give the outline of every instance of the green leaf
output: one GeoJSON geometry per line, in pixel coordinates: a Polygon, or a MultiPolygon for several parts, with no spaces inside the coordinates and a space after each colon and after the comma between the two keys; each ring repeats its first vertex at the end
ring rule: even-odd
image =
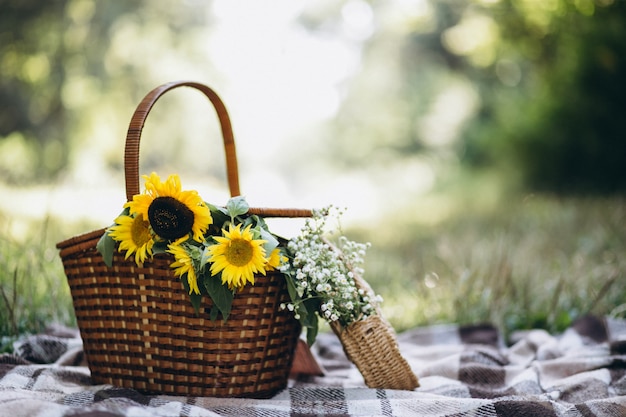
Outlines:
{"type": "Polygon", "coordinates": [[[279,244],[278,240],[269,232],[265,229],[264,228],[260,228],[261,239],[266,240],[266,242],[263,246],[266,252],[266,254],[268,257],[271,253],[279,244]]]}
{"type": "MultiPolygon", "coordinates": [[[[222,284],[220,276],[215,276],[204,279],[203,282],[208,294],[212,300],[214,305],[222,314],[224,321],[226,321],[230,313],[234,296],[233,292],[224,285],[222,284]]],[[[213,310],[212,312],[212,319],[213,317],[213,310]]]]}
{"type": "Polygon", "coordinates": [[[310,347],[315,341],[316,337],[318,333],[319,326],[318,325],[318,318],[317,314],[313,314],[312,316],[314,323],[315,324],[308,326],[302,326],[306,328],[306,337],[307,343],[310,347]]]}
{"type": "Polygon", "coordinates": [[[209,208],[211,212],[211,215],[213,219],[213,226],[219,230],[223,227],[226,222],[230,220],[230,217],[227,209],[225,208],[216,206],[206,203],[209,208]]]}
{"type": "Polygon", "coordinates": [[[300,320],[303,326],[311,328],[314,327],[318,327],[318,315],[316,314],[320,308],[320,302],[318,299],[308,298],[302,301],[301,306],[299,310],[300,314],[304,309],[307,313],[304,317],[301,313],[301,318],[300,320]]]}
{"type": "Polygon", "coordinates": [[[202,296],[203,295],[192,292],[193,293],[189,295],[192,306],[193,306],[196,313],[200,313],[199,312],[202,302],[202,296]]]}
{"type": "Polygon", "coordinates": [[[202,254],[200,258],[200,265],[199,263],[200,268],[202,268],[209,263],[210,256],[209,249],[212,245],[207,245],[209,246],[205,246],[202,252],[202,254]]]}
{"type": "Polygon", "coordinates": [[[287,285],[287,287],[292,303],[297,306],[297,312],[300,316],[299,321],[303,328],[306,328],[307,342],[309,346],[312,345],[315,340],[318,333],[319,325],[319,319],[316,312],[319,311],[320,303],[318,299],[308,299],[302,300],[298,293],[292,278],[290,275],[284,274],[287,285]]]}
{"type": "Polygon", "coordinates": [[[113,238],[109,234],[108,228],[98,242],[96,246],[97,250],[99,251],[103,258],[104,263],[109,267],[113,266],[112,265],[112,261],[115,248],[115,242],[113,238]]]}
{"type": "Polygon", "coordinates": [[[251,226],[251,232],[253,233],[253,237],[254,239],[258,239],[260,235],[257,224],[254,218],[257,216],[249,216],[251,217],[238,218],[238,219],[241,223],[241,228],[244,229],[249,226],[251,226]]]}
{"type": "Polygon", "coordinates": [[[210,320],[214,322],[215,320],[216,322],[219,313],[219,309],[218,308],[214,306],[214,307],[210,309],[210,320]]]}
{"type": "Polygon", "coordinates": [[[198,271],[198,266],[201,260],[203,253],[204,248],[198,246],[199,244],[190,239],[183,245],[186,249],[188,254],[192,260],[194,264],[196,271],[198,271]]]}
{"type": "Polygon", "coordinates": [[[300,297],[298,293],[295,285],[293,281],[293,277],[292,276],[288,274],[284,274],[284,275],[287,285],[288,292],[292,301],[292,303],[296,304],[300,302],[300,297]]]}
{"type": "Polygon", "coordinates": [[[166,253],[168,248],[168,242],[164,241],[156,241],[152,247],[152,251],[153,255],[166,253]]]}
{"type": "Polygon", "coordinates": [[[238,196],[230,199],[229,200],[226,206],[226,208],[231,218],[235,218],[237,216],[242,215],[247,213],[249,209],[249,205],[248,204],[243,196],[238,196]]]}

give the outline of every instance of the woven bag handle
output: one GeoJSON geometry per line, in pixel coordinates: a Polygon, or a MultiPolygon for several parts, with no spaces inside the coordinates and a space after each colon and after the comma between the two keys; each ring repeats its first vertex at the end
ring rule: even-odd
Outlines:
{"type": "MultiPolygon", "coordinates": [[[[131,201],[134,195],[139,194],[140,190],[139,181],[139,153],[141,136],[145,122],[150,111],[158,99],[170,90],[184,86],[196,89],[203,93],[213,105],[217,114],[220,124],[223,138],[226,160],[227,180],[231,197],[240,195],[237,158],[233,132],[229,116],[224,104],[215,91],[203,84],[190,81],[176,81],[161,85],[147,94],[137,107],[132,117],[127,133],[124,158],[126,193],[127,201],[131,201]]],[[[286,208],[282,209],[268,208],[250,208],[249,213],[267,217],[310,217],[312,214],[311,210],[303,209],[292,209],[286,208]]]]}

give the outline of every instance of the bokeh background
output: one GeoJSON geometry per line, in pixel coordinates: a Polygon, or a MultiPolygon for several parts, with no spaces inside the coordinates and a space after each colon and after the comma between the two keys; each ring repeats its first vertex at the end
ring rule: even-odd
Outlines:
{"type": "MultiPolygon", "coordinates": [[[[242,191],[252,206],[321,207],[331,204],[347,209],[342,225],[349,235],[371,243],[365,277],[385,299],[384,311],[396,328],[447,322],[492,322],[509,332],[535,326],[558,332],[584,313],[624,315],[626,299],[625,272],[626,226],[626,2],[619,0],[369,0],[274,1],[211,0],[107,2],[94,0],[0,0],[0,328],[4,344],[21,333],[38,331],[53,320],[73,324],[73,313],[55,242],[109,224],[124,204],[123,151],[126,130],[135,107],[149,90],[163,83],[183,79],[203,82],[217,91],[229,110],[237,143],[242,191]]],[[[196,188],[206,200],[219,205],[228,199],[220,134],[214,112],[202,94],[179,88],[162,98],[149,116],[142,140],[141,172],[180,173],[185,188],[196,188]]],[[[298,232],[298,219],[275,225],[280,233],[298,232]]]]}

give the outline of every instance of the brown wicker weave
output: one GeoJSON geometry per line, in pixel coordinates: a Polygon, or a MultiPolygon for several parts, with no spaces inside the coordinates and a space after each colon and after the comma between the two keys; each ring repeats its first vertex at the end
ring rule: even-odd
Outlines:
{"type": "MultiPolygon", "coordinates": [[[[99,384],[105,383],[151,393],[202,396],[267,398],[286,387],[294,352],[300,332],[300,325],[291,312],[279,308],[279,304],[290,302],[286,284],[281,274],[272,271],[255,277],[255,284],[246,286],[236,294],[228,320],[211,321],[209,317],[210,298],[204,297],[203,305],[207,307],[196,314],[183,287],[170,266],[172,255],[162,254],[138,267],[131,257],[127,261],[118,251],[114,255],[112,268],[106,266],[95,245],[106,230],[102,229],[71,238],[58,244],[73,299],[74,308],[93,382],[99,384]]],[[[165,92],[185,85],[200,91],[214,104],[221,125],[226,155],[228,182],[232,197],[239,195],[238,170],[232,129],[225,107],[215,92],[203,84],[192,82],[174,82],[157,87],[145,97],[133,115],[127,135],[125,153],[126,196],[129,201],[139,190],[139,143],[145,120],[153,105],[165,92]]],[[[311,216],[310,210],[251,208],[252,213],[267,216],[294,217],[311,216]]]]}
{"type": "MultiPolygon", "coordinates": [[[[344,328],[338,321],[329,322],[330,327],[340,340],[347,357],[356,365],[362,375],[367,386],[371,388],[406,390],[413,390],[419,386],[419,381],[408,363],[401,354],[396,338],[396,334],[392,326],[384,317],[380,307],[376,304],[376,314],[365,319],[353,322],[344,328]]],[[[357,289],[361,289],[373,295],[371,287],[356,271],[352,270],[357,289]]],[[[334,250],[340,250],[327,241],[325,242],[334,250]]]]}
{"type": "Polygon", "coordinates": [[[363,320],[354,322],[344,328],[331,322],[331,327],[340,339],[347,357],[356,365],[362,375],[367,386],[371,388],[377,388],[407,390],[413,390],[419,386],[418,378],[414,374],[406,360],[402,357],[398,347],[395,332],[381,315],[375,315],[363,320]]]}

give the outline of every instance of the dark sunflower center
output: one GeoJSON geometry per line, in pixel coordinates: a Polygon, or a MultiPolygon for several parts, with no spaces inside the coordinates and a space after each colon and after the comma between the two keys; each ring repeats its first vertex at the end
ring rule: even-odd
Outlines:
{"type": "Polygon", "coordinates": [[[194,215],[191,209],[181,202],[173,197],[166,196],[155,198],[148,208],[148,219],[155,233],[165,239],[172,240],[182,237],[189,233],[192,229],[194,221],[194,215]]]}

